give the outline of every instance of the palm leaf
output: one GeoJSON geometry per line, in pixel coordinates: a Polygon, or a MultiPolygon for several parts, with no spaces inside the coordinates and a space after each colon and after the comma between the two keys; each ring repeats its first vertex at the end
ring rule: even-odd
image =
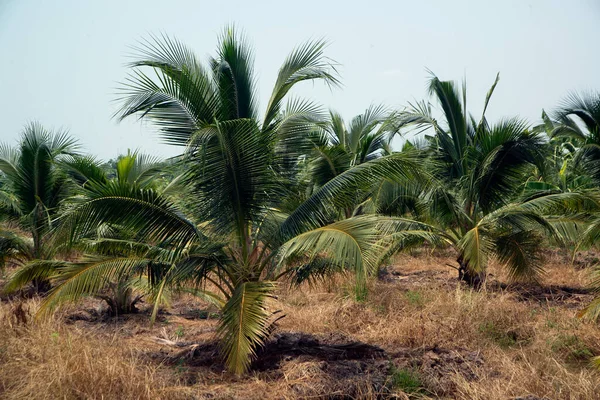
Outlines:
{"type": "Polygon", "coordinates": [[[136,272],[141,272],[148,264],[151,260],[143,258],[116,258],[94,257],[77,263],[64,263],[56,267],[55,276],[57,283],[42,303],[38,312],[44,314],[52,310],[57,306],[65,302],[75,301],[83,296],[96,294],[111,281],[118,281],[121,276],[130,276],[136,272]]]}
{"type": "Polygon", "coordinates": [[[322,80],[327,84],[331,86],[335,86],[339,84],[332,63],[325,58],[323,52],[326,44],[323,40],[319,41],[308,42],[298,47],[287,57],[279,71],[277,79],[266,109],[265,118],[262,125],[263,129],[267,129],[275,120],[281,111],[282,101],[290,90],[298,83],[311,80],[322,80]]]}
{"type": "Polygon", "coordinates": [[[263,345],[269,329],[268,320],[271,314],[267,311],[266,300],[271,297],[275,286],[274,282],[262,281],[260,282],[246,282],[238,285],[230,298],[222,309],[222,315],[217,332],[221,339],[222,351],[227,368],[238,375],[247,371],[258,347],[263,345]]]}

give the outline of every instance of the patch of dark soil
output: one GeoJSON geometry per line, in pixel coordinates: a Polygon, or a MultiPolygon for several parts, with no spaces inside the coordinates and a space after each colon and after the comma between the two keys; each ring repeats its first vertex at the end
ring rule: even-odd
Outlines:
{"type": "Polygon", "coordinates": [[[509,291],[515,293],[517,300],[522,301],[536,302],[553,306],[560,306],[568,308],[580,308],[593,300],[594,296],[592,292],[585,288],[554,285],[546,286],[542,286],[535,284],[512,284],[508,285],[500,282],[490,282],[487,286],[487,290],[498,291],[509,291]]]}
{"type": "Polygon", "coordinates": [[[460,283],[456,277],[449,276],[447,272],[434,270],[419,271],[406,273],[393,268],[383,268],[379,274],[379,279],[384,282],[397,284],[401,287],[410,288],[443,288],[449,290],[455,289],[460,283]]]}
{"type": "Polygon", "coordinates": [[[210,320],[219,319],[220,313],[215,310],[209,309],[200,309],[197,305],[190,307],[180,308],[175,314],[189,320],[210,320]]]}
{"type": "MultiPolygon", "coordinates": [[[[123,314],[115,315],[110,312],[107,307],[100,307],[98,308],[89,308],[76,310],[66,315],[65,320],[66,323],[74,323],[78,321],[83,321],[92,324],[96,323],[99,324],[103,324],[110,323],[114,325],[125,324],[133,319],[137,320],[141,317],[148,321],[149,317],[149,313],[145,312],[139,312],[139,311],[123,314]]],[[[160,316],[156,318],[159,320],[160,316]]]]}
{"type": "Polygon", "coordinates": [[[594,266],[600,264],[600,252],[591,250],[586,251],[580,251],[576,253],[573,262],[574,267],[578,269],[586,269],[594,266]]]}
{"type": "Polygon", "coordinates": [[[438,396],[452,394],[456,388],[452,378],[454,374],[458,374],[468,381],[475,381],[479,379],[479,371],[484,365],[484,360],[479,352],[462,349],[448,349],[436,347],[429,347],[418,349],[404,349],[390,355],[397,370],[406,370],[417,371],[428,391],[438,396]]]}
{"type": "Polygon", "coordinates": [[[335,338],[331,337],[319,338],[315,336],[301,333],[281,333],[277,335],[262,348],[252,366],[256,370],[261,370],[278,369],[281,361],[285,359],[289,360],[296,357],[303,356],[308,356],[315,359],[330,361],[340,360],[375,359],[385,357],[385,351],[379,347],[355,341],[350,341],[346,338],[342,337],[335,338]]]}
{"type": "MultiPolygon", "coordinates": [[[[451,395],[456,389],[452,379],[454,374],[459,374],[469,382],[479,379],[480,370],[484,365],[484,361],[479,353],[462,349],[447,349],[435,347],[414,349],[403,349],[393,352],[387,352],[376,346],[351,340],[343,335],[316,336],[300,333],[285,332],[275,335],[259,352],[257,358],[252,364],[252,370],[268,380],[286,380],[299,397],[311,397],[332,399],[357,398],[368,396],[380,398],[391,398],[394,388],[394,374],[398,371],[416,371],[422,384],[423,392],[439,395],[451,395]]],[[[173,346],[175,350],[164,349],[147,355],[153,361],[176,368],[191,369],[205,368],[214,373],[222,373],[225,368],[219,357],[219,348],[217,342],[208,342],[202,344],[183,342],[173,346]]],[[[199,374],[190,373],[190,379],[199,374]]]]}

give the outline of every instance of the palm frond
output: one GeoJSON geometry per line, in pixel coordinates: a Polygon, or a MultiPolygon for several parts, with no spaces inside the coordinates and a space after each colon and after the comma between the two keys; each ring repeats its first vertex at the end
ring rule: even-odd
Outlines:
{"type": "Polygon", "coordinates": [[[371,188],[373,182],[382,179],[395,179],[399,181],[413,179],[426,180],[426,176],[418,165],[418,161],[413,153],[396,153],[357,166],[341,174],[328,182],[295,210],[281,226],[281,237],[289,239],[307,230],[316,228],[325,225],[329,222],[326,210],[328,205],[333,205],[341,208],[353,205],[358,191],[368,192],[371,188]]]}
{"type": "Polygon", "coordinates": [[[122,97],[118,99],[123,104],[115,115],[120,120],[135,114],[148,118],[162,131],[164,138],[168,143],[182,146],[186,146],[194,132],[200,127],[213,122],[218,113],[219,99],[212,79],[196,58],[191,50],[176,40],[163,35],[153,37],[140,43],[135,49],[138,60],[128,64],[133,69],[121,88],[122,97]],[[141,70],[146,67],[153,69],[156,75],[154,79],[141,70]]]}
{"type": "Polygon", "coordinates": [[[66,302],[77,300],[83,296],[96,294],[112,280],[118,281],[120,277],[127,275],[129,276],[137,272],[142,272],[150,260],[143,258],[119,258],[92,257],[77,263],[64,263],[55,267],[55,272],[54,276],[57,283],[42,303],[38,312],[44,314],[49,312],[59,305],[66,302]]]}
{"type": "Polygon", "coordinates": [[[495,252],[499,261],[507,267],[510,279],[524,279],[537,281],[544,270],[544,265],[542,259],[543,244],[544,242],[543,238],[538,231],[531,230],[527,231],[508,232],[495,238],[496,251],[495,252]]]}
{"type": "Polygon", "coordinates": [[[4,293],[11,293],[21,289],[34,280],[46,280],[54,276],[59,268],[60,268],[69,264],[63,261],[49,260],[31,260],[23,265],[11,275],[7,283],[4,288],[4,293]]]}
{"type": "MultiPolygon", "coordinates": [[[[302,233],[284,243],[279,249],[280,263],[280,268],[287,263],[288,259],[293,259],[300,256],[311,261],[316,258],[326,257],[332,264],[350,269],[355,272],[359,284],[364,284],[369,276],[378,269],[375,261],[380,249],[377,244],[380,237],[378,229],[378,217],[373,215],[355,217],[343,220],[302,233]]],[[[292,269],[291,274],[296,270],[292,269]]]]}
{"type": "Polygon", "coordinates": [[[211,60],[214,78],[220,98],[219,119],[224,121],[239,118],[257,118],[255,83],[253,73],[253,65],[254,61],[252,49],[244,35],[237,33],[234,26],[227,26],[220,38],[218,50],[218,58],[211,60]]]}
{"type": "Polygon", "coordinates": [[[60,218],[60,226],[57,236],[62,237],[69,241],[82,237],[96,230],[105,224],[115,224],[125,226],[132,230],[136,230],[138,237],[160,242],[168,240],[173,245],[177,244],[183,247],[188,243],[203,237],[195,225],[187,219],[183,215],[172,202],[155,191],[150,189],[140,189],[134,186],[120,184],[116,182],[110,182],[103,185],[90,184],[88,188],[90,197],[67,212],[60,218]]]}
{"type": "Polygon", "coordinates": [[[325,41],[310,41],[298,47],[287,57],[279,71],[277,79],[266,109],[265,118],[262,125],[263,129],[267,129],[280,113],[283,100],[290,90],[298,83],[311,80],[322,80],[327,84],[331,86],[337,86],[339,83],[333,64],[323,56],[323,51],[326,45],[325,41]]]}
{"type": "Polygon", "coordinates": [[[275,284],[267,281],[259,282],[246,282],[238,285],[230,298],[222,309],[222,315],[217,332],[221,338],[222,352],[227,368],[238,375],[247,371],[258,348],[263,345],[269,329],[268,319],[272,315],[268,312],[266,302],[268,298],[272,296],[275,284]]]}

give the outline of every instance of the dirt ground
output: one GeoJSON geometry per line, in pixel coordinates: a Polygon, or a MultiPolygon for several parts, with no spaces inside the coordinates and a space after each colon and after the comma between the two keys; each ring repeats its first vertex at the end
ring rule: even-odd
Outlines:
{"type": "Polygon", "coordinates": [[[204,303],[187,295],[178,297],[160,312],[156,325],[149,325],[149,305],[142,304],[139,313],[108,318],[101,302],[92,299],[63,309],[50,319],[33,319],[39,300],[4,300],[0,306],[0,398],[13,399],[282,399],[305,398],[343,399],[398,398],[495,399],[600,399],[600,373],[590,365],[589,358],[600,354],[600,329],[597,324],[579,319],[576,314],[594,297],[586,288],[591,266],[598,261],[596,252],[580,252],[573,264],[569,255],[550,250],[545,261],[547,272],[541,283],[509,284],[501,269],[492,264],[488,281],[482,291],[473,291],[457,282],[452,252],[423,250],[397,256],[371,285],[367,300],[355,301],[351,277],[339,277],[316,285],[293,288],[283,284],[272,308],[285,314],[267,345],[260,351],[250,373],[239,378],[226,372],[219,358],[214,336],[218,314],[204,303]]]}

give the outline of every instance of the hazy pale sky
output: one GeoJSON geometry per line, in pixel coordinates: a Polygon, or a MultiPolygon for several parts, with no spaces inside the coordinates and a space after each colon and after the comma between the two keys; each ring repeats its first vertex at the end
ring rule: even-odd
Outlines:
{"type": "Polygon", "coordinates": [[[228,22],[243,29],[254,45],[261,103],[266,103],[281,62],[294,46],[308,39],[325,37],[330,43],[326,54],[337,62],[344,87],[332,91],[321,85],[307,84],[296,92],[339,111],[348,119],[364,110],[370,103],[382,103],[399,108],[409,101],[424,98],[428,67],[442,79],[467,80],[469,110],[480,113],[485,94],[498,71],[501,78],[488,112],[489,119],[518,115],[536,123],[543,108],[551,111],[570,90],[600,90],[600,54],[595,46],[600,34],[600,0],[489,0],[360,1],[226,1],[159,1],[145,0],[61,1],[0,0],[0,141],[14,143],[27,121],[37,120],[49,128],[65,128],[82,143],[84,150],[106,159],[135,148],[161,156],[177,155],[178,149],[162,143],[154,129],[133,119],[120,123],[110,118],[116,109],[116,89],[127,74],[126,64],[132,51],[128,47],[152,33],[164,32],[186,43],[203,59],[214,52],[217,36],[228,22]]]}

